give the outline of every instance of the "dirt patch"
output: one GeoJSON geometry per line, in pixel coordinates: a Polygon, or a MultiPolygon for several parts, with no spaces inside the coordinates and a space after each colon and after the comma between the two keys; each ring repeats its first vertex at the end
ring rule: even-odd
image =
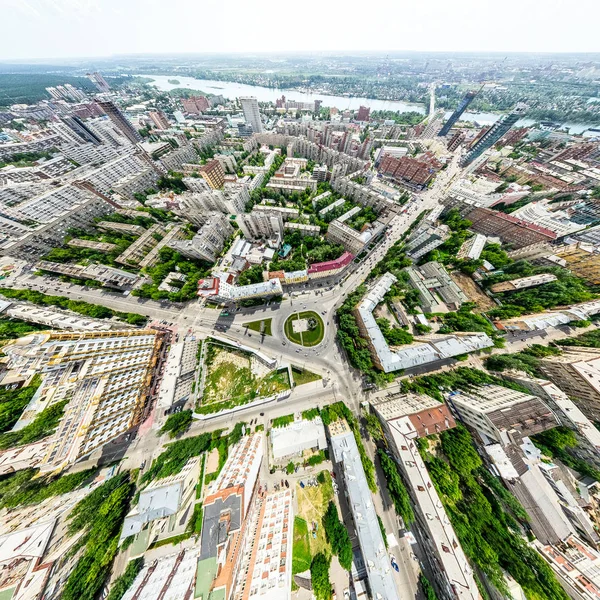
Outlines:
{"type": "Polygon", "coordinates": [[[496,303],[484,293],[468,275],[458,272],[452,272],[451,277],[469,298],[469,300],[477,304],[476,312],[483,312],[497,307],[496,303]]]}
{"type": "Polygon", "coordinates": [[[211,450],[206,459],[205,472],[207,474],[214,473],[217,469],[219,460],[219,456],[218,449],[216,448],[211,450]]]}

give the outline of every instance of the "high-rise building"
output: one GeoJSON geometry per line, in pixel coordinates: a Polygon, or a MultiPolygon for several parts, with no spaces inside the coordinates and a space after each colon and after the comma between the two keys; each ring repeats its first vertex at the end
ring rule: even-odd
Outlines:
{"type": "Polygon", "coordinates": [[[206,222],[197,234],[190,240],[176,240],[169,243],[170,247],[188,258],[214,263],[225,245],[226,240],[231,236],[234,230],[227,216],[221,213],[215,213],[210,214],[206,222]]]}
{"type": "Polygon", "coordinates": [[[111,101],[104,101],[98,100],[98,104],[106,114],[112,122],[123,134],[130,142],[134,144],[142,141],[142,137],[134,126],[130,122],[116,105],[111,101]]]}
{"type": "Polygon", "coordinates": [[[362,122],[369,121],[370,113],[370,108],[361,105],[358,110],[356,117],[356,120],[362,122]]]}
{"type": "Polygon", "coordinates": [[[212,189],[221,189],[225,182],[225,174],[221,164],[218,160],[214,159],[203,165],[199,170],[199,172],[212,189]]]}
{"type": "Polygon", "coordinates": [[[426,139],[430,139],[435,137],[442,126],[442,122],[445,112],[441,109],[434,112],[434,114],[430,117],[428,122],[420,137],[426,139]]]}
{"type": "Polygon", "coordinates": [[[95,145],[100,145],[104,142],[100,137],[89,128],[82,119],[76,116],[67,116],[62,119],[62,122],[66,125],[76,134],[80,137],[82,141],[89,142],[95,145]]]}
{"type": "Polygon", "coordinates": [[[525,103],[519,102],[515,107],[512,112],[494,123],[486,132],[472,147],[469,153],[465,156],[461,162],[462,166],[468,165],[480,156],[511,129],[511,128],[518,120],[522,118],[528,107],[525,103]]]}
{"type": "Polygon", "coordinates": [[[444,137],[448,134],[450,130],[460,118],[469,105],[479,92],[474,91],[470,91],[465,94],[459,105],[446,122],[438,134],[439,137],[444,137]]]}
{"type": "Polygon", "coordinates": [[[40,373],[42,380],[34,398],[15,426],[15,430],[20,429],[49,406],[61,404],[64,411],[55,432],[41,443],[36,443],[36,452],[32,453],[32,466],[37,466],[43,471],[55,471],[65,469],[141,423],[150,393],[153,373],[162,344],[162,335],[151,329],[130,329],[121,331],[81,332],[41,332],[12,341],[3,348],[10,369],[28,379],[40,373]]]}
{"type": "Polygon", "coordinates": [[[104,93],[110,91],[110,87],[102,75],[98,71],[93,73],[88,73],[87,76],[90,81],[95,85],[100,92],[104,93]]]}
{"type": "Polygon", "coordinates": [[[255,210],[249,213],[243,213],[237,216],[236,222],[243,233],[245,238],[249,240],[266,239],[274,238],[283,235],[284,226],[282,217],[276,214],[270,214],[255,210]]]}
{"type": "Polygon", "coordinates": [[[147,114],[152,121],[157,129],[165,130],[170,128],[170,124],[164,112],[159,110],[155,111],[151,111],[147,114]]]}
{"type": "Polygon", "coordinates": [[[242,107],[246,123],[251,125],[254,133],[263,133],[263,128],[260,115],[258,102],[255,97],[240,97],[239,100],[242,107]]]}

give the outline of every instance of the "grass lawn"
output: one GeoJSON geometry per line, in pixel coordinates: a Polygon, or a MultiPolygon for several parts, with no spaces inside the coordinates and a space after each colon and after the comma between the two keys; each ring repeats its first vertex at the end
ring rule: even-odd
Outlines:
{"type": "Polygon", "coordinates": [[[243,326],[253,331],[266,335],[271,336],[272,334],[272,319],[268,318],[263,320],[255,321],[243,324],[243,326]]]}
{"type": "Polygon", "coordinates": [[[304,519],[307,524],[310,550],[311,556],[315,556],[319,551],[331,555],[330,545],[326,538],[322,523],[322,519],[330,500],[334,498],[333,487],[329,472],[325,470],[326,476],[325,483],[312,487],[305,487],[303,490],[297,483],[296,490],[298,505],[298,517],[304,519]],[[318,527],[314,538],[312,532],[312,526],[313,522],[317,523],[318,527]]]}
{"type": "Polygon", "coordinates": [[[315,311],[303,311],[292,315],[286,320],[284,328],[286,337],[292,342],[307,347],[317,346],[323,340],[325,328],[322,318],[315,311]],[[316,322],[316,326],[314,329],[305,331],[300,333],[295,333],[293,329],[293,322],[302,319],[314,319],[316,322]]]}
{"type": "Polygon", "coordinates": [[[292,574],[302,573],[310,568],[311,560],[308,527],[307,523],[303,518],[296,516],[294,520],[294,533],[293,544],[292,567],[292,574]]]}
{"type": "Polygon", "coordinates": [[[292,367],[292,374],[295,385],[300,385],[308,383],[322,379],[322,376],[311,372],[310,371],[298,369],[297,367],[292,367]]]}
{"type": "Polygon", "coordinates": [[[268,396],[289,389],[290,385],[287,371],[269,371],[263,367],[248,353],[232,348],[209,344],[205,364],[207,371],[203,396],[198,408],[199,412],[214,412],[248,403],[256,398],[268,396]]]}

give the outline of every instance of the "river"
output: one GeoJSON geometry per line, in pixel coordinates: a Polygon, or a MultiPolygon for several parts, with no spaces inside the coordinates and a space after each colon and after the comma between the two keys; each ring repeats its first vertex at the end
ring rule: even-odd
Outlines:
{"type": "MultiPolygon", "coordinates": [[[[406,112],[412,111],[425,114],[426,110],[425,106],[421,104],[353,97],[352,98],[323,94],[315,94],[291,90],[284,90],[224,81],[196,79],[192,77],[176,75],[147,75],[142,74],[138,76],[152,79],[152,84],[162,91],[169,91],[176,88],[186,88],[216,95],[221,95],[226,98],[231,99],[243,96],[253,96],[262,102],[273,102],[283,94],[290,100],[305,102],[313,102],[317,99],[321,99],[324,106],[334,106],[340,110],[355,109],[362,105],[367,106],[374,110],[384,110],[406,112]],[[178,81],[178,84],[170,83],[170,81],[178,81]]],[[[462,116],[462,120],[474,122],[481,125],[488,125],[496,121],[501,116],[493,113],[473,113],[465,112],[462,116]]],[[[598,125],[578,123],[563,123],[572,134],[581,134],[589,127],[593,127],[598,125]]],[[[527,126],[534,125],[535,121],[528,119],[523,119],[517,122],[517,126],[527,126]]],[[[448,111],[445,117],[449,117],[452,111],[448,111]]]]}

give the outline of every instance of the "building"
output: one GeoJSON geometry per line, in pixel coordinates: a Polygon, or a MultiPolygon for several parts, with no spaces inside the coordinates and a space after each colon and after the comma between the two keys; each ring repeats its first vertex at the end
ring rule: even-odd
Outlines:
{"type": "Polygon", "coordinates": [[[185,113],[200,114],[206,111],[210,108],[210,103],[208,99],[204,96],[191,96],[187,98],[181,98],[181,102],[185,113]]]}
{"type": "Polygon", "coordinates": [[[560,543],[544,545],[538,541],[534,542],[535,547],[546,561],[572,600],[600,600],[600,553],[581,541],[578,537],[572,535],[560,543]]]}
{"type": "Polygon", "coordinates": [[[442,127],[442,123],[446,112],[442,109],[440,109],[435,111],[433,115],[430,116],[428,122],[422,132],[420,136],[423,139],[430,139],[435,138],[438,134],[442,127]]]}
{"type": "Polygon", "coordinates": [[[241,572],[240,566],[244,557],[245,542],[247,538],[249,527],[255,517],[258,508],[254,502],[259,484],[259,473],[263,455],[263,435],[258,433],[244,437],[230,449],[228,458],[216,480],[210,484],[203,503],[203,518],[195,597],[207,600],[211,597],[231,598],[233,593],[236,579],[241,572]]]}
{"type": "Polygon", "coordinates": [[[470,164],[498,141],[502,137],[506,134],[517,121],[523,117],[528,107],[520,101],[515,107],[511,113],[501,118],[492,125],[471,147],[469,152],[461,161],[462,166],[466,166],[470,164]]]}
{"type": "Polygon", "coordinates": [[[88,79],[95,85],[100,92],[105,93],[110,91],[110,86],[99,72],[87,73],[88,79]]]}
{"type": "Polygon", "coordinates": [[[255,97],[239,97],[238,99],[241,105],[246,123],[252,126],[253,133],[259,134],[263,133],[263,127],[260,114],[258,102],[255,97]]]}
{"type": "Polygon", "coordinates": [[[486,244],[487,238],[481,234],[475,234],[464,242],[457,255],[457,258],[465,260],[478,260],[486,244]]]}
{"type": "Polygon", "coordinates": [[[157,414],[165,414],[175,408],[182,407],[192,396],[195,386],[195,380],[199,342],[192,335],[182,341],[171,344],[165,365],[157,400],[157,414]]]}
{"type": "Polygon", "coordinates": [[[99,242],[83,239],[73,238],[67,242],[67,246],[74,247],[83,248],[105,253],[109,253],[116,249],[118,245],[104,242],[99,242]]]}
{"type": "Polygon", "coordinates": [[[292,583],[293,512],[292,491],[285,488],[283,491],[273,492],[259,498],[256,510],[256,517],[252,522],[246,537],[234,594],[235,600],[290,600],[292,583]]]}
{"type": "Polygon", "coordinates": [[[154,224],[125,249],[114,261],[126,265],[138,265],[143,258],[156,246],[166,233],[166,229],[161,224],[154,224]]]}
{"type": "Polygon", "coordinates": [[[454,413],[466,424],[477,431],[484,440],[491,440],[504,446],[509,444],[520,445],[523,438],[542,432],[557,426],[558,422],[552,411],[536,396],[531,395],[498,385],[486,385],[471,389],[467,392],[459,391],[453,392],[447,400],[454,413]]]}
{"type": "Polygon", "coordinates": [[[485,208],[477,207],[466,212],[465,217],[472,222],[471,230],[489,237],[499,237],[504,243],[511,244],[514,249],[519,249],[540,242],[551,242],[557,238],[556,233],[538,225],[501,212],[485,208]]]}
{"type": "Polygon", "coordinates": [[[385,546],[374,505],[371,492],[366,479],[354,434],[345,420],[338,420],[329,425],[330,442],[333,454],[333,460],[338,464],[342,474],[348,497],[348,501],[366,570],[371,597],[389,600],[401,599],[395,583],[390,566],[390,559],[385,546]]]}
{"type": "Polygon", "coordinates": [[[403,369],[407,370],[426,365],[433,365],[438,362],[463,354],[483,349],[493,345],[493,341],[485,333],[457,333],[450,335],[432,335],[420,337],[418,342],[393,349],[389,346],[376,322],[373,312],[375,308],[383,299],[385,295],[397,280],[393,274],[387,272],[377,281],[364,298],[353,311],[356,318],[361,335],[367,340],[373,361],[377,368],[387,373],[403,369]]]}
{"type": "Polygon", "coordinates": [[[142,141],[142,137],[139,133],[116,105],[111,101],[104,101],[98,100],[97,103],[111,121],[128,140],[133,144],[135,144],[142,141]]]}
{"type": "Polygon", "coordinates": [[[149,111],[148,115],[151,120],[156,128],[161,130],[165,130],[170,128],[170,124],[164,112],[159,110],[154,111],[149,111]]]}
{"type": "Polygon", "coordinates": [[[446,241],[450,236],[449,228],[445,225],[437,227],[430,225],[425,225],[420,227],[411,235],[407,241],[405,249],[407,255],[414,260],[417,260],[446,241]]]}
{"type": "Polygon", "coordinates": [[[249,213],[244,213],[237,215],[236,222],[247,240],[270,240],[274,239],[280,241],[276,244],[277,248],[283,236],[284,223],[282,217],[276,214],[269,214],[268,212],[254,210],[249,213]]]}
{"type": "Polygon", "coordinates": [[[173,537],[173,532],[180,520],[187,521],[185,517],[191,515],[196,498],[196,489],[200,475],[201,457],[196,457],[188,460],[179,473],[160,479],[154,480],[146,487],[140,491],[138,502],[128,514],[124,520],[119,543],[130,536],[137,535],[145,529],[150,530],[146,540],[148,546],[159,539],[167,537],[173,537]]]}
{"type": "Polygon", "coordinates": [[[142,235],[147,231],[144,227],[139,225],[131,224],[109,221],[101,221],[95,224],[97,228],[102,229],[109,231],[114,231],[118,233],[126,233],[132,235],[142,235]]]}
{"type": "Polygon", "coordinates": [[[430,151],[415,157],[404,156],[399,158],[387,155],[383,156],[378,168],[379,173],[396,179],[404,183],[410,184],[420,189],[426,186],[433,178],[442,165],[430,151]]]}
{"type": "Polygon", "coordinates": [[[443,137],[447,136],[451,129],[460,118],[472,101],[477,96],[478,92],[474,91],[468,91],[465,95],[461,101],[458,106],[452,114],[448,119],[438,134],[438,136],[443,137]]]}
{"type": "Polygon", "coordinates": [[[516,291],[549,283],[557,280],[556,275],[542,273],[537,275],[505,281],[491,286],[490,290],[495,293],[516,291]]]}
{"type": "Polygon", "coordinates": [[[313,263],[308,268],[308,278],[312,280],[327,277],[338,275],[350,265],[354,259],[354,255],[348,252],[344,252],[339,258],[333,260],[320,263],[313,263]]]}
{"type": "Polygon", "coordinates": [[[367,228],[360,232],[347,225],[341,219],[335,219],[329,224],[326,236],[327,240],[336,243],[343,245],[346,251],[354,255],[358,255],[368,243],[376,239],[385,229],[386,225],[381,221],[377,220],[367,228]]]}
{"type": "Polygon", "coordinates": [[[272,278],[267,281],[254,284],[239,286],[234,285],[232,274],[222,273],[218,276],[201,280],[198,283],[198,296],[223,301],[233,301],[235,302],[257,298],[267,298],[282,295],[283,291],[279,278],[272,278]]]}
{"type": "Polygon", "coordinates": [[[320,416],[310,421],[303,420],[298,420],[284,427],[272,427],[270,431],[270,438],[272,447],[273,457],[276,461],[282,460],[293,455],[301,455],[306,450],[325,450],[327,446],[324,427],[320,416]]]}
{"type": "Polygon", "coordinates": [[[174,240],[169,243],[170,247],[188,258],[214,263],[225,246],[226,242],[235,231],[226,215],[214,212],[209,217],[205,223],[195,236],[190,240],[174,240]]]}
{"type": "Polygon", "coordinates": [[[212,189],[218,190],[222,188],[225,182],[225,174],[221,164],[218,160],[214,159],[199,168],[199,173],[212,189]]]}
{"type": "Polygon", "coordinates": [[[78,316],[74,316],[73,314],[55,309],[49,309],[33,305],[12,303],[9,307],[2,311],[3,315],[16,319],[48,326],[49,329],[85,331],[106,331],[123,326],[100,319],[95,319],[78,316]]]}
{"type": "Polygon", "coordinates": [[[356,116],[356,120],[361,122],[365,122],[369,121],[370,113],[370,108],[361,105],[358,110],[356,116]]]}
{"type": "Polygon", "coordinates": [[[318,236],[320,233],[320,226],[316,225],[310,225],[302,223],[286,222],[283,228],[286,230],[299,232],[302,236],[318,236]]]}
{"type": "Polygon", "coordinates": [[[141,422],[149,396],[154,373],[162,343],[162,335],[155,330],[134,329],[119,331],[93,332],[45,332],[32,334],[9,342],[3,349],[9,370],[29,378],[40,373],[42,382],[34,397],[11,430],[16,431],[26,426],[46,407],[64,402],[64,412],[54,433],[47,439],[44,452],[35,455],[30,466],[39,468],[42,472],[62,470],[100,449],[141,422]]]}
{"type": "Polygon", "coordinates": [[[227,184],[220,190],[212,190],[204,179],[190,177],[182,179],[187,187],[195,193],[191,194],[181,194],[177,198],[187,219],[199,225],[204,223],[207,212],[218,211],[227,214],[235,214],[244,213],[245,207],[249,199],[249,192],[245,185],[227,184]]]}
{"type": "Polygon", "coordinates": [[[83,265],[66,263],[59,263],[41,260],[37,263],[36,267],[40,270],[50,273],[54,273],[86,281],[91,280],[98,282],[103,286],[120,290],[125,290],[130,289],[138,282],[139,278],[137,274],[96,263],[91,263],[87,265],[83,265]]]}
{"type": "Polygon", "coordinates": [[[596,349],[584,347],[570,347],[565,347],[559,356],[546,357],[540,361],[540,369],[544,375],[559,387],[562,391],[568,395],[588,418],[594,421],[600,421],[600,352],[596,349]]]}
{"type": "Polygon", "coordinates": [[[468,297],[454,281],[443,265],[435,261],[431,261],[418,267],[407,267],[405,270],[408,275],[408,282],[411,287],[419,292],[419,301],[423,312],[446,312],[450,310],[458,310],[463,303],[469,301],[468,297]]]}
{"type": "Polygon", "coordinates": [[[434,575],[438,597],[447,600],[466,599],[479,600],[479,594],[472,570],[430,477],[416,444],[417,439],[434,434],[438,434],[455,426],[455,422],[448,406],[424,395],[406,394],[390,400],[386,398],[372,401],[371,408],[379,418],[387,441],[412,501],[417,527],[411,528],[418,536],[421,547],[434,575]]]}

